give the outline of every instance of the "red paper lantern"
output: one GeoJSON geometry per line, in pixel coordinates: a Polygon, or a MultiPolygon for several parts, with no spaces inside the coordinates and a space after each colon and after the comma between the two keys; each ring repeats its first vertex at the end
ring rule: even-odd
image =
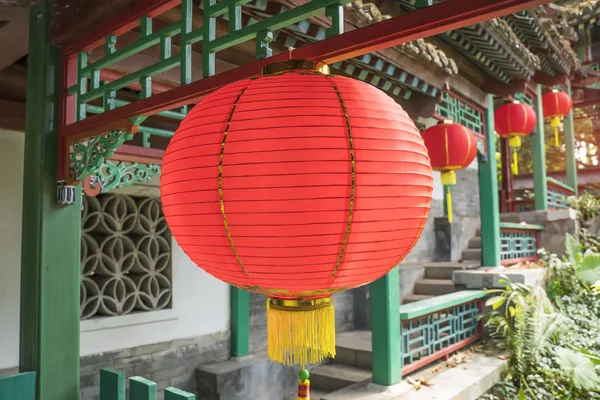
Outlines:
{"type": "Polygon", "coordinates": [[[452,213],[451,186],[456,184],[456,178],[455,171],[465,168],[471,164],[477,155],[477,140],[473,133],[463,125],[449,121],[444,122],[425,129],[421,134],[430,157],[433,170],[442,172],[441,177],[442,183],[445,187],[447,209],[449,222],[452,223],[452,213]]]}
{"type": "Polygon", "coordinates": [[[231,285],[268,295],[269,358],[287,364],[305,364],[317,362],[335,353],[335,334],[331,294],[377,280],[395,267],[413,248],[427,220],[432,194],[432,171],[423,141],[409,116],[394,100],[376,88],[360,81],[328,75],[328,67],[318,63],[291,60],[268,67],[262,76],[233,83],[213,92],[192,109],[175,134],[164,155],[160,189],[164,213],[169,226],[179,245],[194,262],[215,277],[231,285]]]}
{"type": "Polygon", "coordinates": [[[542,102],[544,118],[551,120],[551,126],[555,131],[555,144],[557,148],[560,144],[558,133],[562,118],[568,115],[571,110],[573,105],[571,97],[566,93],[555,90],[551,91],[542,96],[542,102]]]}
{"type": "Polygon", "coordinates": [[[518,175],[518,163],[517,148],[521,146],[521,137],[526,136],[531,134],[535,128],[537,123],[537,116],[533,108],[527,105],[516,102],[506,104],[496,110],[495,115],[495,129],[499,136],[509,140],[509,144],[513,149],[513,172],[518,175]]]}

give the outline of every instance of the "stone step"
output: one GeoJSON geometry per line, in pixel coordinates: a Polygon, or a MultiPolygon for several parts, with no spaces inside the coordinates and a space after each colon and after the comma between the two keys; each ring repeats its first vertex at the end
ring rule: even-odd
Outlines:
{"type": "Polygon", "coordinates": [[[402,304],[406,304],[411,303],[418,301],[425,300],[433,297],[435,296],[429,295],[424,295],[412,294],[405,297],[402,304]]]}
{"type": "MultiPolygon", "coordinates": [[[[310,399],[313,400],[320,400],[324,398],[328,395],[329,392],[325,391],[317,390],[312,388],[312,384],[311,386],[310,391],[310,399]]],[[[298,399],[296,398],[298,397],[294,397],[294,400],[298,399]]]]}
{"type": "Polygon", "coordinates": [[[481,258],[481,249],[466,249],[462,254],[462,259],[465,261],[476,261],[480,262],[481,258]]]}
{"type": "Polygon", "coordinates": [[[451,279],[437,280],[439,279],[423,279],[418,281],[417,281],[415,285],[414,294],[429,295],[435,296],[447,294],[457,291],[451,279]]]}
{"type": "Polygon", "coordinates": [[[441,263],[437,264],[431,264],[425,266],[425,279],[452,279],[452,272],[459,270],[473,269],[479,266],[476,264],[462,263],[441,263]]]}
{"type": "Polygon", "coordinates": [[[352,384],[366,380],[371,378],[372,374],[370,370],[361,369],[353,366],[338,364],[325,364],[314,368],[310,372],[311,389],[313,388],[320,391],[331,392],[344,388],[352,384]]]}
{"type": "Polygon", "coordinates": [[[471,239],[468,244],[468,248],[473,249],[481,249],[481,244],[482,240],[481,237],[475,237],[471,239]]]}

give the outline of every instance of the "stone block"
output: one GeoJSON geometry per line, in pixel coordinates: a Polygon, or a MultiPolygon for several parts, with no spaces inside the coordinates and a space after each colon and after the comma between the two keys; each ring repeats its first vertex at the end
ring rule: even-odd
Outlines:
{"type": "Polygon", "coordinates": [[[546,268],[528,269],[508,269],[504,267],[498,267],[496,268],[481,268],[474,270],[453,271],[453,281],[455,285],[463,287],[466,289],[481,289],[504,288],[504,284],[500,283],[500,280],[503,275],[508,277],[512,282],[535,286],[543,284],[545,280],[546,268]]]}
{"type": "Polygon", "coordinates": [[[205,400],[245,400],[249,399],[272,400],[281,400],[297,391],[297,367],[287,367],[277,363],[270,362],[265,354],[261,353],[239,361],[228,361],[201,366],[196,369],[196,379],[198,398],[205,400]]]}

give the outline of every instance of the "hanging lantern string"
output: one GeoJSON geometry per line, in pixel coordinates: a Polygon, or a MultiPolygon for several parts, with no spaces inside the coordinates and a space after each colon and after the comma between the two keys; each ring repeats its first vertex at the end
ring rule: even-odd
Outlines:
{"type": "Polygon", "coordinates": [[[299,373],[298,387],[298,391],[297,400],[310,400],[310,383],[309,379],[308,379],[310,375],[308,371],[303,366],[299,373]]]}

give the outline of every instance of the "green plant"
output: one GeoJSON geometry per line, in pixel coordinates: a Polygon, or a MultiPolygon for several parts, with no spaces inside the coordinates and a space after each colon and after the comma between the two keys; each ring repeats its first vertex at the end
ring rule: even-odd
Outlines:
{"type": "Polygon", "coordinates": [[[586,192],[579,196],[571,196],[567,198],[567,202],[571,208],[575,209],[578,213],[578,218],[584,228],[588,227],[594,217],[600,215],[600,201],[588,192],[586,192]]]}
{"type": "Polygon", "coordinates": [[[574,267],[577,277],[584,285],[591,286],[600,280],[600,254],[588,250],[582,253],[582,246],[571,234],[567,233],[565,243],[568,260],[574,267]]]}

